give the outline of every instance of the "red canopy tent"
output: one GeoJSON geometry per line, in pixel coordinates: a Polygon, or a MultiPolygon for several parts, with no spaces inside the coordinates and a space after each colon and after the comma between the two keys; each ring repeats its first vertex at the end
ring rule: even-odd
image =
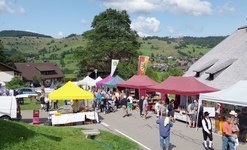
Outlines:
{"type": "Polygon", "coordinates": [[[206,85],[198,81],[198,80],[191,76],[189,77],[178,77],[170,76],[170,77],[161,83],[158,84],[153,86],[149,86],[147,90],[154,91],[170,94],[184,95],[189,96],[194,95],[198,95],[201,93],[207,93],[211,92],[218,91],[218,89],[213,88],[206,85]]]}
{"type": "Polygon", "coordinates": [[[138,92],[140,92],[140,96],[144,95],[145,93],[146,88],[157,84],[158,83],[147,76],[145,75],[135,75],[133,76],[129,79],[121,83],[119,83],[118,82],[117,87],[128,88],[137,89],[141,90],[138,92]]]}
{"type": "Polygon", "coordinates": [[[121,83],[117,84],[117,87],[131,88],[136,89],[146,89],[146,88],[157,84],[157,82],[156,82],[147,76],[145,75],[135,75],[133,76],[129,79],[121,83]]]}

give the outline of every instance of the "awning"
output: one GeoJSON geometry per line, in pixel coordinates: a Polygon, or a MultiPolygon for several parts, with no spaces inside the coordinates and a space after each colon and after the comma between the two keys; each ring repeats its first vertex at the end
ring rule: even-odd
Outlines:
{"type": "Polygon", "coordinates": [[[177,77],[171,76],[161,83],[158,84],[154,86],[150,86],[148,89],[148,90],[160,92],[171,94],[185,95],[190,96],[194,95],[198,95],[201,93],[206,93],[218,91],[218,89],[213,88],[206,85],[202,83],[193,77],[177,77]]]}
{"type": "Polygon", "coordinates": [[[81,100],[90,99],[90,100],[94,99],[94,97],[93,93],[84,90],[79,87],[72,82],[70,81],[58,89],[50,93],[48,99],[51,100],[81,100]]]}
{"type": "Polygon", "coordinates": [[[158,83],[147,76],[145,75],[135,75],[133,76],[129,79],[121,83],[118,83],[117,86],[118,87],[130,88],[137,89],[144,89],[150,86],[156,85],[158,83]]]}
{"type": "Polygon", "coordinates": [[[116,84],[124,82],[124,80],[120,77],[118,75],[116,76],[107,82],[102,84],[104,85],[102,86],[105,86],[109,88],[116,87],[116,84]]]}

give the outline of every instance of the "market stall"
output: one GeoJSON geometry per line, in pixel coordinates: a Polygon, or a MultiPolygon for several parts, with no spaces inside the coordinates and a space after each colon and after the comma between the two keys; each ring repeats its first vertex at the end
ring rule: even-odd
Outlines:
{"type": "Polygon", "coordinates": [[[187,114],[187,107],[192,100],[198,99],[198,95],[201,93],[207,93],[217,91],[217,89],[208,86],[200,82],[196,79],[193,77],[175,77],[171,76],[164,81],[163,82],[153,86],[148,87],[149,92],[150,91],[154,91],[167,94],[174,94],[175,96],[175,107],[174,105],[175,111],[175,118],[179,120],[187,122],[188,121],[187,114]]]}
{"type": "MultiPolygon", "coordinates": [[[[117,83],[117,87],[120,89],[133,89],[134,93],[132,93],[135,98],[135,99],[139,99],[141,96],[145,96],[147,87],[152,86],[157,84],[158,83],[147,76],[145,75],[134,75],[129,79],[121,83],[117,83]]],[[[153,104],[152,102],[149,102],[148,110],[149,112],[152,108],[153,104]]],[[[134,105],[134,108],[137,104],[137,101],[133,101],[134,105]]],[[[131,90],[129,90],[130,92],[128,93],[131,93],[131,90]]]]}
{"type": "Polygon", "coordinates": [[[77,84],[77,85],[81,85],[84,86],[82,85],[88,86],[92,87],[90,86],[96,86],[96,84],[95,80],[88,76],[86,76],[83,80],[79,80],[77,84]]]}
{"type": "Polygon", "coordinates": [[[120,77],[118,75],[112,78],[112,79],[107,82],[103,83],[103,86],[105,86],[109,88],[116,88],[116,85],[119,83],[121,83],[125,81],[120,77]]]}
{"type": "MultiPolygon", "coordinates": [[[[92,93],[88,91],[86,91],[82,89],[70,81],[65,84],[65,85],[54,91],[49,94],[49,100],[92,100],[94,97],[92,93]]],[[[81,112],[75,113],[67,112],[69,113],[63,114],[59,112],[50,112],[52,124],[54,125],[60,123],[64,123],[81,122],[85,121],[85,118],[96,120],[98,123],[99,121],[97,112],[93,111],[93,112],[88,111],[88,109],[84,108],[82,108],[81,112]]]]}
{"type": "Polygon", "coordinates": [[[235,111],[240,113],[244,107],[247,107],[247,81],[245,80],[246,81],[241,80],[234,85],[226,89],[220,91],[209,93],[200,94],[199,99],[199,105],[203,105],[202,106],[207,109],[210,108],[209,112],[213,115],[211,115],[213,124],[213,129],[217,131],[221,131],[221,124],[223,120],[223,116],[224,116],[228,115],[230,111],[235,110],[235,111]]]}
{"type": "Polygon", "coordinates": [[[138,97],[145,95],[146,91],[146,89],[150,86],[156,85],[158,83],[147,76],[145,75],[135,75],[133,76],[129,79],[121,83],[118,83],[117,85],[118,89],[119,87],[122,88],[136,89],[139,90],[139,93],[138,97]]]}
{"type": "Polygon", "coordinates": [[[103,84],[103,83],[107,82],[113,78],[111,75],[108,75],[108,76],[101,80],[97,82],[96,81],[96,86],[102,86],[103,84]]]}

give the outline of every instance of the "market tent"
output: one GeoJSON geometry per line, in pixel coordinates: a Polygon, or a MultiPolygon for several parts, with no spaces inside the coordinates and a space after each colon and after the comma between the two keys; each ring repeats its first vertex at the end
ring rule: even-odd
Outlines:
{"type": "Polygon", "coordinates": [[[214,92],[218,90],[218,89],[213,88],[206,85],[202,83],[193,77],[177,77],[171,76],[164,81],[163,82],[156,85],[152,86],[149,87],[148,90],[153,91],[161,92],[165,93],[191,96],[192,95],[198,95],[201,93],[205,93],[214,92]]]}
{"type": "Polygon", "coordinates": [[[247,80],[241,80],[232,86],[226,89],[220,91],[209,93],[200,94],[199,99],[199,101],[205,100],[207,101],[211,101],[215,102],[228,104],[232,105],[247,106],[247,80]]]}
{"type": "Polygon", "coordinates": [[[116,87],[117,82],[118,83],[121,83],[125,81],[120,77],[118,75],[116,76],[107,82],[103,83],[103,86],[105,86],[109,88],[116,87]]]}
{"type": "Polygon", "coordinates": [[[95,79],[95,83],[102,80],[103,79],[99,76],[95,79]]]}
{"type": "Polygon", "coordinates": [[[95,86],[96,84],[95,80],[88,76],[86,76],[83,80],[80,80],[78,81],[78,85],[82,85],[95,86]]]}
{"type": "Polygon", "coordinates": [[[103,84],[103,83],[107,82],[113,78],[111,75],[108,75],[108,76],[101,80],[97,82],[96,83],[97,86],[102,86],[103,84]]]}
{"type": "Polygon", "coordinates": [[[58,89],[50,93],[48,99],[51,100],[79,100],[88,99],[92,99],[94,98],[93,93],[92,93],[88,91],[86,91],[82,89],[73,83],[73,82],[70,81],[68,82],[64,85],[58,89]]]}
{"type": "Polygon", "coordinates": [[[130,88],[137,89],[145,89],[150,86],[156,85],[158,83],[147,76],[145,75],[135,75],[133,76],[129,79],[121,83],[118,83],[117,86],[118,87],[130,88]]]}

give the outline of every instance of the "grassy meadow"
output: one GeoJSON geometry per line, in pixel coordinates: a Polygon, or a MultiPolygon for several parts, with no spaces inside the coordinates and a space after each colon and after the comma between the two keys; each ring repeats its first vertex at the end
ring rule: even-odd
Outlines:
{"type": "MultiPolygon", "coordinates": [[[[76,48],[80,46],[84,47],[87,42],[83,36],[77,35],[78,36],[73,36],[69,38],[56,39],[52,38],[34,37],[0,37],[1,42],[2,41],[5,48],[6,49],[11,52],[19,51],[23,53],[28,56],[30,55],[37,56],[34,60],[37,62],[42,62],[43,60],[47,60],[50,62],[56,62],[64,72],[65,78],[72,79],[77,77],[76,73],[79,69],[76,61],[74,58],[73,52],[76,48]],[[64,55],[64,57],[61,56],[64,55]]],[[[174,48],[179,44],[176,40],[175,42],[171,41],[167,41],[156,39],[147,39],[139,38],[141,45],[139,51],[141,51],[143,55],[149,56],[153,55],[155,56],[159,55],[166,56],[179,56],[178,50],[174,48]]],[[[189,56],[198,57],[204,54],[210,50],[209,48],[195,45],[190,45],[179,49],[181,51],[189,56]]]]}
{"type": "Polygon", "coordinates": [[[93,139],[86,139],[85,136],[81,132],[81,128],[64,127],[42,126],[38,126],[30,125],[25,123],[9,121],[0,120],[0,130],[1,128],[0,137],[0,149],[3,150],[44,150],[42,149],[51,150],[79,150],[83,149],[88,150],[92,149],[93,150],[136,150],[140,149],[137,144],[123,137],[115,135],[105,131],[100,131],[100,135],[97,136],[93,139]]]}

